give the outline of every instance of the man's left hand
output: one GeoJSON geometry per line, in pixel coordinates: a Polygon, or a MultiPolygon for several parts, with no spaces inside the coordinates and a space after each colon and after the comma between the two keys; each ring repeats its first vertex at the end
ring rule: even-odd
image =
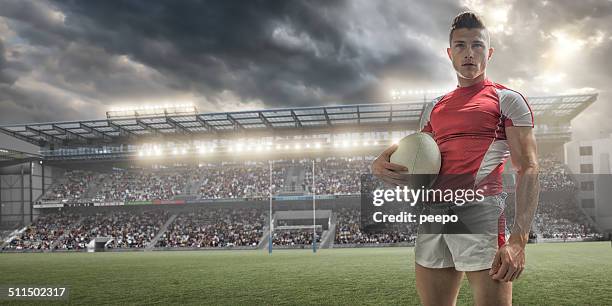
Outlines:
{"type": "Polygon", "coordinates": [[[520,244],[514,243],[509,243],[499,248],[495,256],[492,267],[489,272],[493,279],[505,282],[511,282],[518,278],[524,269],[525,265],[525,247],[520,244]]]}

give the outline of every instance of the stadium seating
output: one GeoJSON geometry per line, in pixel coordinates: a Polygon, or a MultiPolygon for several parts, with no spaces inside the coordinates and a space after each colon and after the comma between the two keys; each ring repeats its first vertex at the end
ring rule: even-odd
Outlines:
{"type": "Polygon", "coordinates": [[[540,157],[539,161],[540,169],[540,188],[544,191],[575,191],[577,187],[575,182],[571,176],[570,172],[566,165],[558,161],[552,155],[545,155],[540,157]]]}
{"type": "MultiPolygon", "coordinates": [[[[88,213],[67,211],[53,212],[41,216],[20,235],[5,245],[4,250],[83,250],[96,236],[113,238],[105,247],[123,249],[142,249],[146,247],[169,248],[194,248],[257,247],[261,243],[267,211],[248,207],[248,200],[268,199],[270,176],[268,162],[205,163],[196,168],[177,167],[116,169],[106,172],[72,170],[66,172],[65,180],[55,183],[41,199],[67,203],[87,200],[85,195],[93,195],[92,202],[171,200],[187,195],[214,202],[219,199],[243,199],[246,206],[241,208],[222,208],[196,205],[184,212],[162,207],[134,211],[110,208],[106,210],[88,213]],[[177,216],[164,232],[159,231],[172,214],[177,216]],[[159,238],[154,245],[150,245],[158,234],[159,238]]],[[[575,200],[564,195],[576,188],[572,175],[565,165],[548,154],[540,158],[540,183],[543,192],[564,193],[560,200],[541,200],[534,222],[534,236],[547,239],[565,238],[578,239],[592,237],[595,231],[575,204],[575,200]]],[[[368,172],[374,156],[355,156],[351,157],[334,157],[319,159],[315,164],[315,190],[318,195],[352,196],[360,193],[360,175],[368,172]]],[[[333,207],[335,224],[334,244],[342,246],[411,244],[415,239],[416,228],[412,225],[405,228],[377,233],[363,233],[359,227],[359,207],[333,207]]],[[[310,194],[312,190],[312,161],[308,159],[274,161],[272,194],[310,194]]],[[[275,231],[271,241],[277,246],[298,246],[312,243],[312,231],[300,229],[275,231]]],[[[507,202],[506,212],[507,224],[512,224],[514,206],[512,196],[507,202]]]]}
{"type": "Polygon", "coordinates": [[[548,239],[551,238],[565,238],[578,239],[591,237],[595,233],[594,229],[590,226],[584,215],[578,209],[575,202],[571,199],[561,199],[557,201],[540,201],[535,219],[533,227],[537,233],[540,233],[542,238],[548,239]]]}
{"type": "Polygon", "coordinates": [[[188,177],[188,172],[176,170],[149,171],[139,170],[130,170],[126,171],[115,171],[106,175],[100,190],[96,194],[95,201],[136,201],[159,200],[167,200],[183,193],[187,183],[188,177]]]}
{"type": "Polygon", "coordinates": [[[362,232],[359,225],[360,211],[354,207],[354,209],[342,208],[337,213],[337,222],[335,240],[335,244],[362,245],[394,244],[401,243],[414,243],[416,236],[416,224],[411,223],[401,231],[397,230],[392,230],[381,232],[370,233],[362,232]]]}
{"type": "MultiPolygon", "coordinates": [[[[370,165],[375,157],[369,156],[362,158],[329,158],[325,159],[320,162],[315,164],[315,173],[316,177],[315,186],[317,194],[350,195],[360,194],[360,180],[361,174],[370,174],[370,165]]],[[[310,191],[312,184],[312,171],[309,167],[305,172],[304,184],[310,191]]]]}
{"type": "Polygon", "coordinates": [[[168,218],[168,211],[160,209],[153,209],[150,211],[144,211],[140,213],[135,213],[131,211],[111,211],[107,213],[98,213],[93,215],[85,216],[78,224],[67,231],[66,235],[60,238],[56,249],[85,249],[87,245],[93,238],[100,237],[108,237],[112,238],[106,246],[108,248],[144,248],[150,242],[163,224],[168,218]]]}
{"type": "Polygon", "coordinates": [[[6,250],[38,250],[42,251],[51,249],[52,245],[57,239],[63,235],[66,230],[73,226],[78,219],[78,215],[71,213],[57,212],[41,216],[32,224],[26,227],[25,231],[17,237],[9,242],[4,248],[6,250]]]}
{"type": "MultiPolygon", "coordinates": [[[[90,171],[67,171],[65,182],[58,183],[42,197],[42,200],[50,200],[66,202],[92,200],[96,202],[113,201],[134,201],[171,200],[186,194],[195,194],[202,199],[248,199],[267,198],[269,194],[269,183],[270,175],[267,162],[244,162],[242,163],[213,163],[194,169],[179,168],[118,170],[102,173],[94,173],[90,171]],[[89,199],[85,198],[88,189],[95,184],[96,193],[89,199]],[[92,184],[92,180],[100,183],[92,184]],[[193,191],[191,186],[196,186],[193,191]]],[[[360,157],[332,157],[319,160],[315,165],[315,190],[317,194],[330,195],[357,195],[360,191],[360,175],[369,173],[373,155],[360,157]]],[[[311,160],[275,161],[272,191],[274,195],[287,191],[293,193],[310,194],[312,190],[312,167],[311,160]]],[[[548,154],[540,158],[540,183],[543,191],[572,191],[576,189],[576,185],[567,167],[548,154]]]]}
{"type": "Polygon", "coordinates": [[[73,170],[71,171],[66,171],[63,180],[54,185],[42,196],[41,200],[48,200],[66,202],[82,199],[90,184],[95,178],[95,174],[90,171],[73,170]]]}
{"type": "MultiPolygon", "coordinates": [[[[243,163],[241,164],[220,164],[199,168],[196,175],[197,182],[200,182],[200,188],[198,194],[204,199],[237,198],[267,198],[269,195],[269,187],[270,175],[267,163],[243,163]]],[[[278,192],[282,186],[284,179],[284,167],[275,167],[273,170],[273,193],[278,192]]]]}
{"type": "MultiPolygon", "coordinates": [[[[273,235],[273,246],[299,246],[310,245],[312,244],[313,232],[312,230],[281,230],[279,231],[275,231],[273,235]]],[[[317,243],[320,243],[321,233],[320,231],[317,231],[316,238],[317,243]]]]}
{"type": "Polygon", "coordinates": [[[262,210],[246,208],[240,209],[218,208],[199,207],[187,212],[180,213],[169,227],[163,234],[157,242],[156,247],[169,248],[212,248],[235,247],[256,247],[258,244],[263,234],[263,224],[265,220],[265,216],[262,210]]]}

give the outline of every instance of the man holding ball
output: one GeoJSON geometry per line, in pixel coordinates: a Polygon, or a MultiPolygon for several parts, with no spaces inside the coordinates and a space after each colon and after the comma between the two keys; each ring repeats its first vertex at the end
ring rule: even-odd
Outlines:
{"type": "MultiPolygon", "coordinates": [[[[421,131],[433,137],[440,149],[442,161],[439,177],[457,175],[471,178],[460,183],[484,191],[485,200],[469,213],[487,220],[494,218],[499,224],[496,235],[470,234],[435,234],[419,232],[415,249],[417,291],[423,305],[455,305],[464,273],[467,275],[476,305],[512,305],[512,282],[520,277],[525,265],[525,249],[531,225],[537,206],[539,193],[537,148],[533,130],[534,124],[532,112],[522,94],[486,79],[486,67],[493,54],[487,29],[479,16],[472,12],[463,12],[455,17],[450,30],[448,56],[457,74],[458,88],[434,100],[425,110],[421,119],[421,131]],[[509,238],[505,237],[505,220],[503,215],[502,174],[508,155],[517,171],[515,218],[509,238]]],[[[403,166],[390,163],[390,157],[398,146],[394,145],[384,151],[372,164],[372,173],[387,183],[404,186],[405,176],[399,172],[407,170],[403,166]]]]}

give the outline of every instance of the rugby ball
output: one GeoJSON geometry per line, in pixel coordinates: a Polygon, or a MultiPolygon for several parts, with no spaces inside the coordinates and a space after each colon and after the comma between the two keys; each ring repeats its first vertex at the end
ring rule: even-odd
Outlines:
{"type": "Polygon", "coordinates": [[[398,146],[395,152],[390,157],[390,162],[404,166],[408,168],[407,174],[425,174],[436,175],[439,173],[441,166],[441,155],[437,143],[429,134],[418,132],[402,138],[398,143],[398,146]]]}

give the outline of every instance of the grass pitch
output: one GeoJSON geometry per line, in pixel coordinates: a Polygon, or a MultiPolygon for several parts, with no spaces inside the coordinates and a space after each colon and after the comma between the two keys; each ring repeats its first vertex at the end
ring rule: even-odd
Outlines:
{"type": "MultiPolygon", "coordinates": [[[[415,284],[413,248],[364,248],[359,249],[336,249],[320,250],[314,255],[311,250],[277,250],[270,256],[264,251],[197,251],[100,253],[0,254],[0,286],[17,285],[71,286],[69,304],[221,304],[242,305],[265,304],[338,304],[346,305],[401,304],[419,304],[415,284]]],[[[612,248],[609,241],[603,243],[530,244],[527,249],[527,269],[514,285],[514,304],[527,305],[612,305],[612,248]]],[[[459,304],[473,304],[467,281],[465,278],[459,297],[459,304]]],[[[66,302],[3,300],[0,304],[65,304],[66,302]]]]}

